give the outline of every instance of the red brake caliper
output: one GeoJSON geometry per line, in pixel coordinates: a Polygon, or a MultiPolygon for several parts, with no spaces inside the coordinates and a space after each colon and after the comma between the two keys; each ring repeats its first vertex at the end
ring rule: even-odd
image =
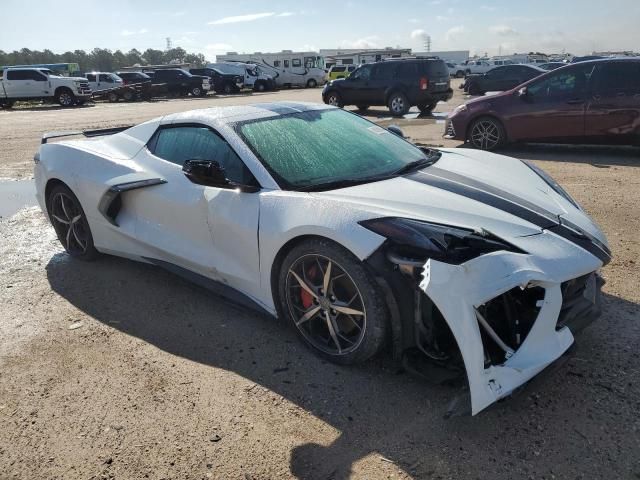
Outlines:
{"type": "MultiPolygon", "coordinates": [[[[304,289],[300,289],[300,295],[302,304],[305,309],[307,309],[311,306],[313,302],[313,296],[304,289]]],[[[316,273],[316,266],[312,265],[307,272],[307,278],[314,278],[316,273]]]]}

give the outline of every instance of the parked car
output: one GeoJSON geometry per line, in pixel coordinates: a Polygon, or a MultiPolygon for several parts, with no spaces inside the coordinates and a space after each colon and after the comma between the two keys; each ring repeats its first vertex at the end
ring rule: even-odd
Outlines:
{"type": "Polygon", "coordinates": [[[468,382],[472,415],[510,394],[570,349],[575,334],[599,316],[602,280],[598,271],[612,259],[606,237],[579,205],[549,176],[533,164],[469,149],[443,150],[420,148],[358,115],[325,105],[286,102],[213,108],[171,114],[128,128],[83,132],[87,137],[104,136],[99,142],[53,140],[75,133],[46,134],[35,158],[34,172],[37,199],[68,255],[88,262],[102,253],[121,256],[167,269],[246,306],[284,320],[316,354],[343,366],[368,360],[388,344],[394,358],[411,360],[412,351],[431,367],[423,371],[468,382]]]}
{"type": "Polygon", "coordinates": [[[0,79],[0,106],[11,108],[16,101],[29,100],[56,101],[60,106],[68,107],[77,104],[82,104],[91,99],[92,91],[86,78],[80,77],[65,77],[54,74],[51,70],[43,68],[5,68],[0,79]]]}
{"type": "Polygon", "coordinates": [[[244,87],[244,81],[243,76],[229,73],[224,73],[216,68],[195,68],[189,70],[191,74],[205,76],[209,77],[212,88],[216,93],[230,94],[239,92],[244,87]]]}
{"type": "Polygon", "coordinates": [[[509,142],[596,143],[640,145],[640,59],[608,59],[576,63],[554,70],[503,93],[492,96],[475,99],[455,109],[446,121],[445,137],[467,142],[477,148],[493,150],[509,142]]]}
{"type": "Polygon", "coordinates": [[[537,64],[537,66],[547,71],[555,70],[556,69],[567,65],[567,63],[561,62],[546,62],[548,63],[537,64]]]}
{"type": "Polygon", "coordinates": [[[176,68],[174,69],[156,69],[153,74],[152,79],[152,84],[165,84],[169,94],[178,96],[181,95],[185,96],[190,94],[196,97],[206,96],[210,88],[209,76],[193,75],[185,70],[176,68]]]}
{"type": "Polygon", "coordinates": [[[270,91],[275,89],[276,83],[272,75],[265,73],[260,66],[253,64],[234,62],[219,62],[217,63],[207,64],[206,68],[214,68],[223,73],[238,76],[242,78],[242,82],[244,86],[258,92],[270,91]]]}
{"type": "Polygon", "coordinates": [[[393,116],[401,116],[407,113],[412,106],[417,106],[422,113],[430,113],[439,101],[447,101],[454,95],[450,87],[450,79],[448,70],[444,60],[430,58],[428,59],[399,59],[385,60],[372,64],[361,65],[348,78],[334,80],[326,84],[322,93],[323,102],[336,106],[355,105],[362,111],[373,105],[386,105],[393,116]]]}
{"type": "Polygon", "coordinates": [[[495,67],[484,74],[473,75],[467,76],[463,86],[465,92],[471,95],[483,95],[487,92],[503,91],[512,89],[516,86],[545,73],[546,71],[534,65],[518,64],[495,67]]]}
{"type": "Polygon", "coordinates": [[[92,72],[84,74],[84,76],[88,81],[91,88],[93,92],[99,92],[99,91],[117,88],[125,84],[122,79],[117,75],[113,73],[105,72],[92,72]]]}
{"type": "Polygon", "coordinates": [[[476,74],[480,74],[485,73],[497,66],[486,60],[469,60],[464,65],[465,75],[476,74]]]}
{"type": "Polygon", "coordinates": [[[341,78],[345,78],[349,77],[352,72],[356,70],[357,65],[333,65],[329,70],[327,77],[328,81],[337,79],[341,78]]]}
{"type": "Polygon", "coordinates": [[[147,83],[151,83],[151,77],[143,72],[126,71],[119,71],[115,72],[122,80],[124,85],[132,84],[147,83]]]}
{"type": "Polygon", "coordinates": [[[447,63],[448,70],[451,77],[459,78],[463,78],[465,75],[465,66],[463,65],[459,65],[451,63],[447,63]]]}

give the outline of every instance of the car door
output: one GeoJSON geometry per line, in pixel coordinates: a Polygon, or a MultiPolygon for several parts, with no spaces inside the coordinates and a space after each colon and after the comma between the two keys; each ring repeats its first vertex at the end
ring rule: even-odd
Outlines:
{"type": "Polygon", "coordinates": [[[395,69],[395,65],[391,63],[380,62],[372,65],[370,77],[368,82],[366,82],[362,93],[363,98],[366,99],[366,104],[373,105],[377,105],[384,104],[385,96],[387,90],[393,80],[395,69]]]}
{"type": "Polygon", "coordinates": [[[362,65],[357,69],[348,77],[340,83],[342,97],[345,104],[357,104],[372,105],[371,99],[365,93],[368,87],[371,73],[372,65],[362,65]]]}
{"type": "Polygon", "coordinates": [[[4,82],[6,94],[10,98],[20,98],[39,97],[44,95],[44,88],[46,84],[45,80],[47,80],[46,76],[34,70],[28,70],[7,70],[6,77],[4,82]],[[42,77],[43,81],[35,81],[36,75],[42,77]]]}
{"type": "Polygon", "coordinates": [[[49,80],[47,76],[43,73],[36,70],[27,70],[27,80],[24,85],[25,90],[24,95],[26,97],[41,97],[45,95],[45,91],[48,90],[48,86],[49,80]]]}
{"type": "Polygon", "coordinates": [[[613,61],[597,65],[593,75],[592,91],[586,107],[585,122],[585,131],[590,140],[606,143],[631,144],[640,143],[640,62],[634,61],[613,61]]]}
{"type": "Polygon", "coordinates": [[[523,140],[575,142],[583,140],[585,132],[585,109],[590,77],[593,70],[593,64],[578,64],[572,67],[552,72],[527,84],[521,95],[516,93],[510,103],[504,116],[508,126],[509,134],[513,140],[523,140]]]}
{"type": "Polygon", "coordinates": [[[215,160],[226,169],[227,178],[241,184],[256,184],[255,180],[240,158],[220,135],[208,126],[197,124],[168,124],[160,127],[135,160],[168,182],[151,188],[131,192],[137,220],[135,237],[157,255],[155,260],[161,260],[226,284],[245,292],[255,291],[259,277],[258,236],[259,193],[244,193],[236,189],[211,187],[193,183],[184,175],[182,168],[185,160],[215,160]]]}

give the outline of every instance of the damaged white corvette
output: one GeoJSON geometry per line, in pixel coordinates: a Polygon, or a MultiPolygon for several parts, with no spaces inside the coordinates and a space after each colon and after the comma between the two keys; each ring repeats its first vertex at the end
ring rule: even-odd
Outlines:
{"type": "Polygon", "coordinates": [[[356,115],[323,104],[279,103],[205,109],[170,115],[128,128],[46,134],[34,162],[39,203],[50,219],[64,248],[74,257],[90,260],[100,253],[117,255],[167,268],[242,303],[288,320],[315,352],[335,362],[346,364],[367,360],[387,345],[397,359],[420,359],[435,370],[467,377],[473,415],[511,393],[561,356],[574,343],[574,334],[600,314],[600,268],[611,260],[606,237],[574,200],[555,182],[536,166],[511,158],[474,150],[431,150],[418,147],[356,115]],[[50,141],[73,135],[96,138],[50,141]]]}

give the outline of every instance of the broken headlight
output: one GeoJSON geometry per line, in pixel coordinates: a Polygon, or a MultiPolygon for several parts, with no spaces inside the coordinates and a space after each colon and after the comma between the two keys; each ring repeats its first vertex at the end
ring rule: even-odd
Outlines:
{"type": "Polygon", "coordinates": [[[579,210],[583,210],[580,206],[552,177],[543,170],[531,162],[526,160],[521,161],[526,165],[533,171],[551,188],[558,194],[564,198],[568,201],[579,210]]]}
{"type": "Polygon", "coordinates": [[[397,253],[407,257],[425,260],[429,258],[451,264],[460,264],[482,255],[497,251],[508,251],[518,253],[527,253],[486,231],[476,231],[468,229],[396,217],[387,217],[362,221],[360,225],[386,238],[398,249],[397,253]]]}

